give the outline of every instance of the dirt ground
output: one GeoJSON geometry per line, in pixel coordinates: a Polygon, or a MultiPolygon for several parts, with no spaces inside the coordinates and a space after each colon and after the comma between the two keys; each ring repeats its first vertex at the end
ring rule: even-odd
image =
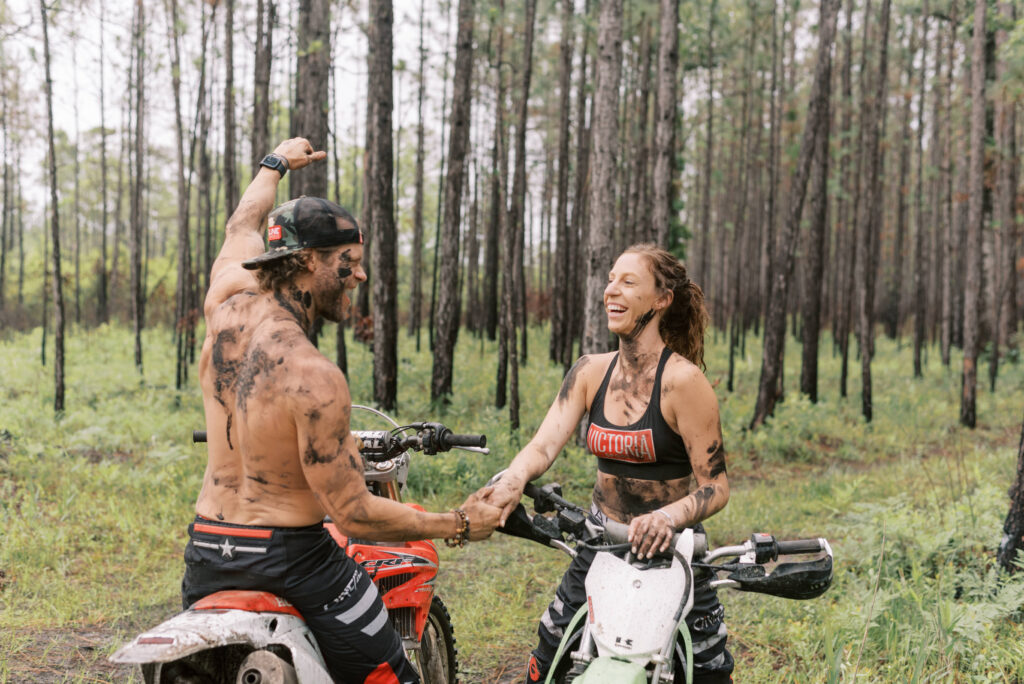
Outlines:
{"type": "MultiPolygon", "coordinates": [[[[10,667],[7,680],[0,676],[0,681],[12,684],[60,684],[73,682],[113,684],[142,682],[137,669],[111,663],[107,659],[108,654],[134,634],[159,621],[160,616],[144,624],[142,620],[132,620],[138,627],[129,633],[129,625],[120,630],[100,626],[66,629],[43,629],[21,635],[29,644],[8,662],[10,667]]],[[[517,684],[522,681],[521,662],[500,667],[482,675],[459,676],[461,684],[517,684]]]]}

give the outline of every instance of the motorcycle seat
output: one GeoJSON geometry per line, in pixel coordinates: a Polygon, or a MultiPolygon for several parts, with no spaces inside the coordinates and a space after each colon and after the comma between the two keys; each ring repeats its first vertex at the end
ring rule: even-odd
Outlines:
{"type": "Polygon", "coordinates": [[[244,590],[224,590],[205,597],[194,603],[189,610],[241,610],[251,612],[266,612],[288,614],[302,619],[302,616],[296,608],[286,600],[269,592],[244,590]]]}

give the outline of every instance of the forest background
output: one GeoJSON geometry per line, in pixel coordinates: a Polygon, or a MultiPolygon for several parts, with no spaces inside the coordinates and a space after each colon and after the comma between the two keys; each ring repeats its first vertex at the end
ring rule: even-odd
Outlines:
{"type": "MultiPolygon", "coordinates": [[[[711,529],[713,543],[729,543],[763,528],[785,536],[824,535],[837,542],[837,585],[821,601],[798,605],[760,597],[726,597],[739,665],[753,681],[930,680],[1014,681],[1024,676],[1020,613],[1024,592],[1014,559],[1024,536],[1024,454],[1018,338],[1024,303],[1017,115],[1024,77],[1019,3],[925,0],[689,2],[488,0],[429,3],[227,0],[190,4],[80,0],[0,6],[0,132],[4,151],[0,220],[0,402],[0,679],[18,681],[122,679],[102,661],[123,637],[174,610],[182,533],[202,471],[202,456],[182,442],[202,420],[193,365],[203,332],[200,304],[226,219],[262,156],[282,138],[300,134],[328,153],[328,162],[287,177],[278,199],[307,194],[337,199],[369,229],[370,273],[348,325],[319,328],[316,342],[350,375],[355,399],[415,420],[437,415],[462,430],[488,432],[495,454],[485,459],[442,458],[417,465],[410,494],[440,508],[482,483],[532,434],[565,369],[578,354],[609,349],[599,292],[618,249],[650,240],[680,255],[706,294],[713,319],[707,372],[719,392],[734,484],[733,501],[711,529]]],[[[468,681],[496,681],[519,667],[562,561],[505,538],[458,557],[445,551],[442,589],[452,605],[468,681]]],[[[554,473],[581,502],[587,495],[592,464],[572,445],[554,473]]]]}

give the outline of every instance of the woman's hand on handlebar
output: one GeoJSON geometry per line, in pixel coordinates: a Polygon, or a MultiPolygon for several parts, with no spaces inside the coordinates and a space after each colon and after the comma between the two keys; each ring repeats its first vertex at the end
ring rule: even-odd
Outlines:
{"type": "Polygon", "coordinates": [[[667,514],[659,509],[653,512],[635,517],[630,521],[629,528],[628,541],[632,546],[632,553],[639,558],[652,557],[655,552],[662,552],[668,549],[673,535],[676,531],[667,514]]]}
{"type": "Polygon", "coordinates": [[[469,523],[470,541],[479,541],[487,539],[498,525],[502,509],[486,501],[484,497],[485,493],[489,488],[485,488],[470,495],[460,508],[466,513],[469,523]]]}

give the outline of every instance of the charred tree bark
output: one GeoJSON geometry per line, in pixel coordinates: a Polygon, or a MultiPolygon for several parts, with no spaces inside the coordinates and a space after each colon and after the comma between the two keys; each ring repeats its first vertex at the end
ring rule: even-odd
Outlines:
{"type": "Polygon", "coordinates": [[[1024,423],[1022,429],[1018,450],[1018,458],[1016,474],[1010,493],[1011,504],[1003,526],[1004,535],[1000,543],[997,555],[997,562],[1008,572],[1013,573],[1019,569],[1016,563],[1018,552],[1024,545],[1024,423]]]}
{"type": "Polygon", "coordinates": [[[452,392],[453,358],[460,318],[461,294],[459,286],[459,238],[463,183],[471,119],[471,88],[474,22],[474,0],[460,0],[458,11],[458,27],[451,113],[447,176],[445,186],[444,219],[441,249],[443,255],[440,274],[440,285],[437,312],[437,336],[435,340],[431,389],[431,400],[447,402],[452,392]]]}
{"type": "Polygon", "coordinates": [[[605,287],[606,275],[611,264],[614,233],[617,159],[619,86],[622,68],[622,27],[623,9],[622,0],[605,0],[600,7],[598,46],[597,86],[594,97],[595,106],[590,167],[591,181],[589,204],[589,233],[586,251],[586,270],[582,354],[599,353],[609,350],[609,342],[602,294],[605,287]]]}
{"type": "Polygon", "coordinates": [[[392,63],[393,55],[393,9],[391,0],[373,0],[370,4],[370,20],[374,45],[368,88],[370,105],[374,113],[371,151],[369,163],[372,185],[370,213],[371,219],[370,233],[377,237],[372,254],[373,280],[373,304],[374,400],[383,410],[393,411],[397,404],[397,231],[394,218],[392,123],[393,99],[392,63]]]}
{"type": "Polygon", "coordinates": [[[976,427],[977,362],[979,353],[979,334],[982,268],[982,247],[984,183],[985,108],[986,20],[987,0],[978,0],[975,7],[972,44],[971,67],[970,170],[969,177],[970,189],[965,259],[966,263],[966,275],[964,291],[962,391],[960,415],[960,423],[971,428],[976,427]]]}
{"type": "Polygon", "coordinates": [[[776,242],[778,246],[773,263],[768,315],[765,321],[762,367],[755,413],[750,424],[751,429],[758,427],[773,411],[777,398],[777,389],[781,357],[780,351],[784,343],[786,306],[789,282],[793,271],[796,238],[818,135],[822,135],[828,120],[828,92],[831,86],[831,47],[834,39],[839,0],[822,0],[819,26],[819,42],[805,126],[800,148],[800,154],[791,189],[783,231],[776,242]]]}
{"type": "Polygon", "coordinates": [[[64,317],[65,307],[62,283],[61,262],[61,252],[57,182],[57,167],[54,136],[53,113],[53,84],[51,74],[50,46],[48,32],[48,11],[44,0],[39,0],[44,42],[45,90],[47,106],[47,131],[50,196],[53,281],[55,347],[54,378],[54,411],[60,414],[65,410],[65,384],[64,377],[65,363],[64,344],[65,322],[64,317]]]}

